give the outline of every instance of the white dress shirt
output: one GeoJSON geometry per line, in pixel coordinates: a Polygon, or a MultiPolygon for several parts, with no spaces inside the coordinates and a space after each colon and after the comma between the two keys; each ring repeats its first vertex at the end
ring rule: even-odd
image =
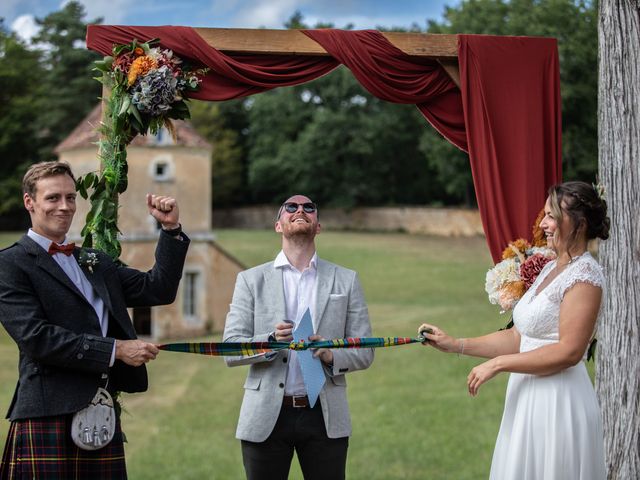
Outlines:
{"type": "MultiPolygon", "coordinates": [[[[317,287],[317,253],[314,254],[308,266],[301,272],[290,263],[284,252],[280,251],[274,262],[274,268],[282,268],[286,318],[294,323],[295,330],[305,312],[309,307],[312,318],[315,318],[317,287]]],[[[302,373],[297,357],[297,352],[292,350],[289,354],[287,377],[285,384],[285,395],[306,395],[306,390],[302,373]]]]}
{"type": "MultiPolygon", "coordinates": [[[[56,252],[52,257],[95,310],[103,337],[106,337],[108,326],[108,311],[102,299],[96,293],[72,254],[68,256],[60,252],[56,252]]],[[[50,245],[54,242],[30,229],[27,235],[46,251],[48,252],[50,245]]],[[[112,366],[115,360],[115,342],[109,364],[112,366]]],[[[69,241],[65,238],[64,242],[58,245],[66,245],[69,241]]],[[[89,319],[86,321],[93,321],[89,319]]]]}

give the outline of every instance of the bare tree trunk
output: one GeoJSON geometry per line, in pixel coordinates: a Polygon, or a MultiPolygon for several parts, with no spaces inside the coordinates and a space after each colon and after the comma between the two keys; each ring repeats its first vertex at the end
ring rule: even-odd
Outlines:
{"type": "Polygon", "coordinates": [[[612,227],[610,239],[600,244],[600,260],[604,267],[608,287],[603,301],[604,314],[598,333],[596,388],[603,414],[606,462],[609,479],[640,479],[640,243],[640,0],[601,0],[599,8],[599,165],[601,180],[605,187],[612,227]]]}

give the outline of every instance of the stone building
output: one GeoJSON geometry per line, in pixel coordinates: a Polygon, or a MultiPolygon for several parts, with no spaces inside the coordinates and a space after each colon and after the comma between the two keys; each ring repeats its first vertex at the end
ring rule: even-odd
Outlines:
{"type": "MultiPolygon", "coordinates": [[[[143,270],[150,269],[154,261],[154,251],[160,227],[148,213],[145,196],[149,193],[174,196],[179,202],[181,224],[192,241],[189,250],[177,298],[173,304],[160,307],[133,308],[131,314],[137,333],[152,339],[168,339],[200,336],[210,332],[222,330],[232,295],[236,276],[244,267],[216,243],[211,227],[211,146],[185,121],[175,121],[177,136],[176,142],[164,128],[155,136],[137,136],[128,147],[128,189],[120,196],[118,225],[121,232],[122,255],[121,260],[132,267],[143,270]]],[[[60,160],[68,162],[77,176],[100,169],[96,143],[99,138],[96,128],[100,124],[101,109],[98,105],[56,149],[60,160]]],[[[80,241],[80,233],[90,206],[88,201],[79,197],[75,219],[70,231],[70,237],[80,241]]]]}

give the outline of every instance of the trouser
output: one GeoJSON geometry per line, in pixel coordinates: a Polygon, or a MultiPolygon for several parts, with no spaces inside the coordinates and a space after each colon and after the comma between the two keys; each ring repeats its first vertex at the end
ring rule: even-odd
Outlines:
{"type": "Polygon", "coordinates": [[[248,480],[287,480],[294,450],[298,457],[305,480],[325,479],[340,480],[345,478],[345,472],[348,444],[348,437],[331,439],[327,435],[319,400],[313,408],[306,407],[300,408],[283,406],[273,431],[265,441],[257,443],[242,440],[243,463],[248,480]]]}

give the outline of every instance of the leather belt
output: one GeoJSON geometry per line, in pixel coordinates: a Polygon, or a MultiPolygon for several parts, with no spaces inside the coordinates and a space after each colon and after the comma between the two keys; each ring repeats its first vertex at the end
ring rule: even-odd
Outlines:
{"type": "Polygon", "coordinates": [[[283,396],[283,406],[289,407],[300,408],[308,408],[310,406],[308,396],[304,395],[305,396],[283,396]]]}

